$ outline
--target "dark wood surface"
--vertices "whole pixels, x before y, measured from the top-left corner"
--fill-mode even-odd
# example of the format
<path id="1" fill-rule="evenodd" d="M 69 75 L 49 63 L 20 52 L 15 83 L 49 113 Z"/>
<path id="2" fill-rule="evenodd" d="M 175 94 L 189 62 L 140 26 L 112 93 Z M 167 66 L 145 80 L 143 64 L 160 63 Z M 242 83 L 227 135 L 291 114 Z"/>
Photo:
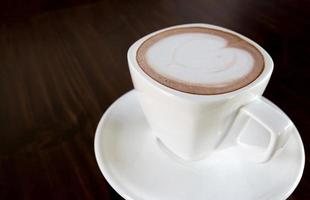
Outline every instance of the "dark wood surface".
<path id="1" fill-rule="evenodd" d="M 137 39 L 148 33 L 171 25 L 194 22 L 201 22 L 215 24 L 229 28 L 248 36 L 263 46 L 273 57 L 275 64 L 274 74 L 264 95 L 282 108 L 295 123 L 301 134 L 307 154 L 310 137 L 309 87 L 310 75 L 310 48 L 309 15 L 309 1 L 254 1 L 178 0 L 162 0 L 94 1 L 80 0 L 78 4 L 73 1 L 33 1 L 16 1 L 1 8 L 0 31 L 0 199 L 121 199 L 107 183 L 99 170 L 94 156 L 93 143 L 96 125 L 104 112 L 119 96 L 132 89 L 126 58 L 127 48 Z M 292 200 L 310 200 L 310 174 L 307 162 L 304 174 L 299 185 L 290 198 Z M 16 6 L 19 2 L 25 2 L 20 6 Z"/>

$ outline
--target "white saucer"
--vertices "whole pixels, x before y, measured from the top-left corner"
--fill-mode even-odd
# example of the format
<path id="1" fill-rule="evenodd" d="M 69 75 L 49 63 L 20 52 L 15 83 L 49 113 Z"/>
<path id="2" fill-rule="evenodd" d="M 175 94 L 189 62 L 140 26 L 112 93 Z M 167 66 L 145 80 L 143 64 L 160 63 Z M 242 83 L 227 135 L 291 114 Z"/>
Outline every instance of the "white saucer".
<path id="1" fill-rule="evenodd" d="M 163 150 L 151 134 L 134 91 L 130 91 L 117 100 L 105 113 L 101 119 L 97 128 L 95 139 L 95 153 L 98 164 L 104 176 L 111 186 L 124 198 L 128 200 L 222 200 L 228 199 L 233 200 L 279 200 L 286 199 L 293 192 L 300 180 L 303 172 L 305 159 L 302 141 L 296 128 L 284 148 L 280 151 L 268 162 L 264 164 L 258 164 L 244 160 L 239 156 L 234 154 L 229 149 L 216 152 L 205 160 L 193 162 L 182 162 Z"/>

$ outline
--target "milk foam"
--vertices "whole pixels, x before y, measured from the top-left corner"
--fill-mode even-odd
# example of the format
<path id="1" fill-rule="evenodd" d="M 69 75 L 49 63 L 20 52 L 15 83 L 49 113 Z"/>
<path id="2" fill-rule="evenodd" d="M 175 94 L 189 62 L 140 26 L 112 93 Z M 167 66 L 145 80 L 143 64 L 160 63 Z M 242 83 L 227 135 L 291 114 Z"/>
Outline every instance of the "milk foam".
<path id="1" fill-rule="evenodd" d="M 146 53 L 146 59 L 149 66 L 158 73 L 170 79 L 176 80 L 190 84 L 209 85 L 223 85 L 246 76 L 254 67 L 255 61 L 252 55 L 244 49 L 240 48 L 231 47 L 226 39 L 219 36 L 206 33 L 189 33 L 191 32 L 172 35 L 163 38 L 150 46 Z"/>

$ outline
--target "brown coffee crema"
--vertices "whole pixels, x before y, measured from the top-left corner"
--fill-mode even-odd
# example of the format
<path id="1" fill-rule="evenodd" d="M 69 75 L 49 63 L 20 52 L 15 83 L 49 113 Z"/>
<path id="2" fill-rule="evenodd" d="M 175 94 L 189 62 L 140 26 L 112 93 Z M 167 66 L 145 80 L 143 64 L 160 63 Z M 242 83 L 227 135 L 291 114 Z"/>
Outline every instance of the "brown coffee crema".
<path id="1" fill-rule="evenodd" d="M 138 49 L 136 55 L 136 59 L 138 64 L 143 71 L 149 76 L 161 84 L 173 89 L 183 92 L 188 93 L 202 95 L 210 95 L 221 94 L 231 92 L 239 89 L 246 86 L 255 80 L 262 72 L 264 68 L 264 57 L 258 49 L 248 42 L 242 39 L 238 36 L 227 32 L 209 28 L 201 27 L 184 27 L 180 28 L 176 28 L 163 31 L 152 36 L 143 42 Z M 250 53 L 254 60 L 254 65 L 249 73 L 239 79 L 229 82 L 225 82 L 225 84 L 204 84 L 190 83 L 180 80 L 169 78 L 162 74 L 157 72 L 148 62 L 146 58 L 146 53 L 151 46 L 162 39 L 171 36 L 184 33 L 205 33 L 217 36 L 224 38 L 228 42 L 226 47 L 230 47 L 242 49 Z"/>

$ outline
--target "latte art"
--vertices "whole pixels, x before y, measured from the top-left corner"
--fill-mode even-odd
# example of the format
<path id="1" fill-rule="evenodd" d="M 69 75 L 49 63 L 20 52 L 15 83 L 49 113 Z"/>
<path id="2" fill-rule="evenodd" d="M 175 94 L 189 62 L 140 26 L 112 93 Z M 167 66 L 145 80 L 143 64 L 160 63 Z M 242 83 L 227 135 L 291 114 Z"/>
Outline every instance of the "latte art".
<path id="1" fill-rule="evenodd" d="M 150 76 L 157 81 L 171 88 L 185 92 L 199 94 L 217 94 L 232 91 L 240 88 L 252 82 L 261 72 L 263 68 L 263 58 L 259 51 L 253 46 L 235 35 L 221 31 L 205 28 L 198 27 L 194 28 L 179 28 L 173 29 L 159 33 L 144 42 L 140 47 L 137 53 L 137 60 L 140 67 Z"/>

